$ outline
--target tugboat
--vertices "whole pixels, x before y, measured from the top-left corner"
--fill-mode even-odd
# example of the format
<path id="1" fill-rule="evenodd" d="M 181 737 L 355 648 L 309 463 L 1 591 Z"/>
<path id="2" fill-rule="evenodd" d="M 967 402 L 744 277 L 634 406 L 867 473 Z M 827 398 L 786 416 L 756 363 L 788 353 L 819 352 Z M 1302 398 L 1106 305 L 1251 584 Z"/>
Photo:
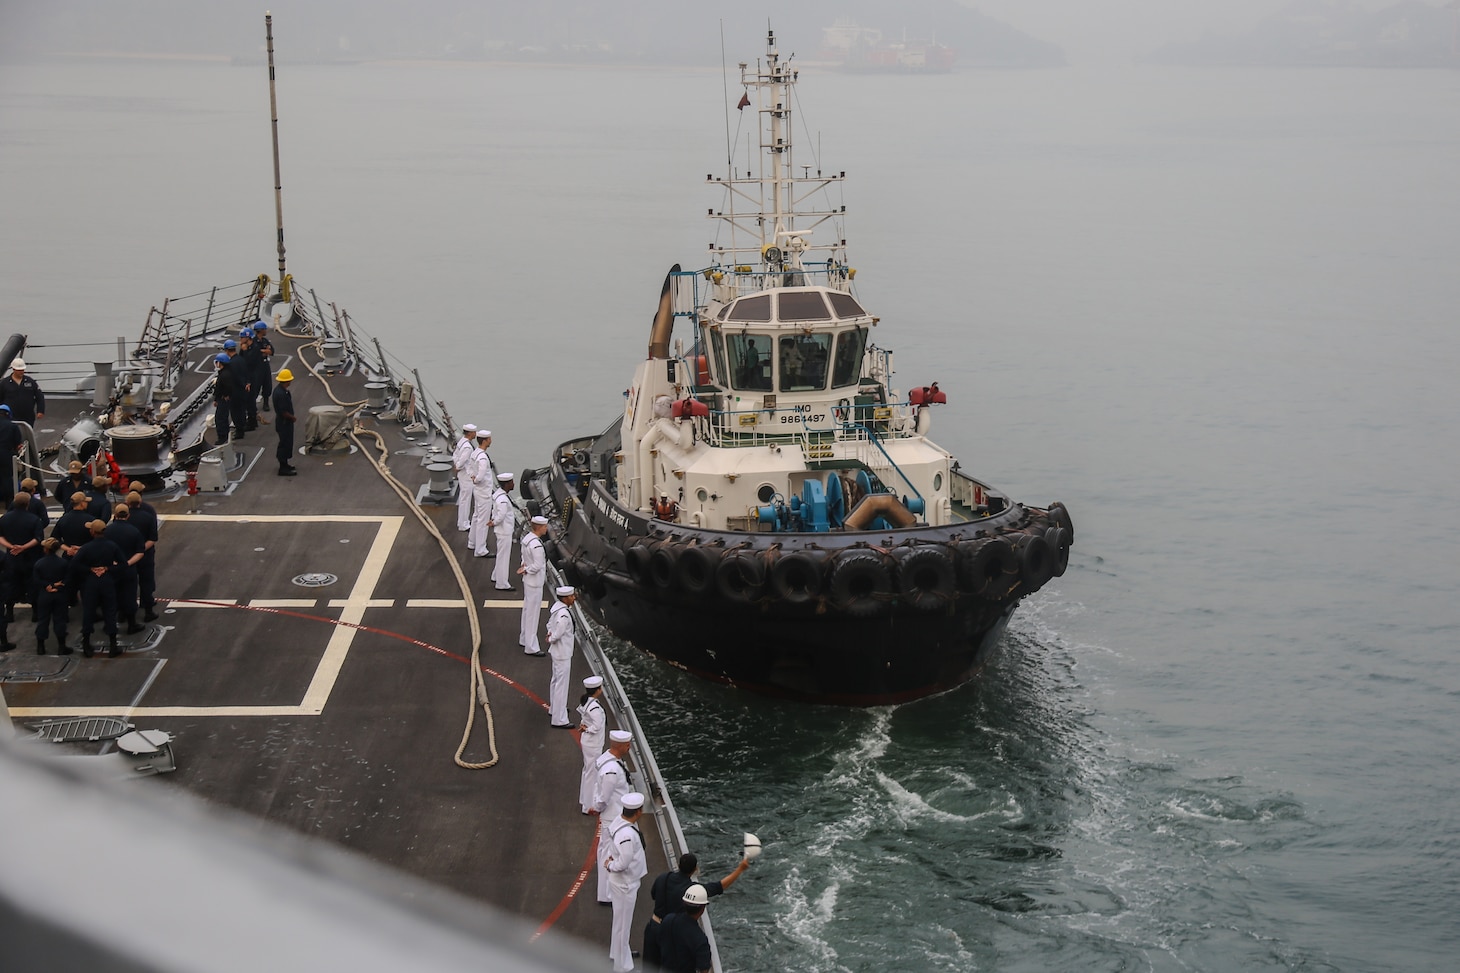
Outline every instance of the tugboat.
<path id="1" fill-rule="evenodd" d="M 1028 507 L 961 469 L 957 459 L 929 438 L 933 410 L 947 398 L 936 383 L 902 392 L 892 386 L 893 352 L 871 341 L 880 319 L 859 301 L 838 224 L 846 207 L 819 202 L 846 177 L 793 164 L 793 91 L 799 72 L 781 59 L 770 31 L 764 62 L 740 65 L 744 110 L 755 92 L 763 156 L 759 174 L 737 169 L 706 181 L 726 195 L 724 207 L 708 212 L 725 233 L 701 271 L 670 270 L 621 416 L 603 432 L 563 442 L 548 467 L 523 473 L 523 491 L 555 524 L 552 555 L 596 620 L 649 654 L 711 679 L 778 696 L 829 704 L 878 705 L 915 699 L 967 682 L 987 663 L 1018 602 L 1066 570 L 1074 527 L 1064 504 Z M 672 340 L 679 318 L 693 325 L 692 345 Z"/>

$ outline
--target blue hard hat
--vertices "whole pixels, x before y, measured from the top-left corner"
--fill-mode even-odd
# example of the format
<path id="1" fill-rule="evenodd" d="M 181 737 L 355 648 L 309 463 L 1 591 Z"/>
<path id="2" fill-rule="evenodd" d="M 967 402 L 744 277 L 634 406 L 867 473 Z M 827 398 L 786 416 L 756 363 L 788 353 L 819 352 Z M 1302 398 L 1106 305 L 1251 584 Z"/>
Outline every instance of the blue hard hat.
<path id="1" fill-rule="evenodd" d="M 223 345 L 224 349 L 229 350 L 233 350 L 237 348 L 237 344 L 234 340 L 230 339 L 225 341 Z"/>
<path id="2" fill-rule="evenodd" d="M 253 325 L 253 330 L 258 331 L 267 330 L 269 326 L 267 322 L 263 320 L 260 320 Z"/>
<path id="3" fill-rule="evenodd" d="M 228 355 L 224 353 L 220 353 L 215 356 L 214 363 L 226 363 L 230 361 L 230 359 Z"/>
<path id="4" fill-rule="evenodd" d="M 255 336 L 253 330 L 249 328 L 245 328 L 240 330 L 239 337 L 242 338 L 247 338 L 251 339 Z"/>
<path id="5" fill-rule="evenodd" d="M 2 409 L 7 413 L 11 412 L 11 407 L 6 404 L 0 404 L 0 409 Z"/>

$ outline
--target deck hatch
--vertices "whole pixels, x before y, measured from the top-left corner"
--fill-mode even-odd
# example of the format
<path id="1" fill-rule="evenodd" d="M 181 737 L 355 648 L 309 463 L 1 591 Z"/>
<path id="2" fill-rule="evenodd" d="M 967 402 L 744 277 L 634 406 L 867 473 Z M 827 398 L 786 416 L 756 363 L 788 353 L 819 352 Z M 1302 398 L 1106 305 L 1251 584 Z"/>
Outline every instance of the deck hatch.
<path id="1" fill-rule="evenodd" d="M 132 724 L 122 717 L 104 716 L 54 719 L 29 724 L 30 728 L 36 731 L 39 737 L 58 743 L 77 742 L 93 742 L 116 739 L 134 728 Z"/>
<path id="2" fill-rule="evenodd" d="M 339 581 L 336 575 L 325 572 L 306 572 L 293 578 L 292 583 L 298 586 L 310 588 L 326 587 Z"/>

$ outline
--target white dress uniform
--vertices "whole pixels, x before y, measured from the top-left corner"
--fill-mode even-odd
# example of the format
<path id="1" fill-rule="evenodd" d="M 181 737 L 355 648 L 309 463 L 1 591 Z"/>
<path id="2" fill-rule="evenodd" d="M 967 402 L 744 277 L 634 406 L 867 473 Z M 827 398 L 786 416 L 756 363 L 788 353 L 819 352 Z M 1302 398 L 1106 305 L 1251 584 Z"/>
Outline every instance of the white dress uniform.
<path id="1" fill-rule="evenodd" d="M 538 637 L 538 624 L 542 603 L 542 595 L 546 574 L 546 556 L 541 539 L 530 531 L 521 538 L 521 559 L 523 569 L 523 603 L 519 641 L 525 653 L 533 655 L 542 654 Z"/>
<path id="2" fill-rule="evenodd" d="M 473 492 L 473 509 L 468 544 L 475 556 L 482 557 L 488 553 L 488 524 L 492 511 L 491 497 L 496 486 L 489 458 L 485 450 L 479 448 L 474 451 L 471 461 Z"/>
<path id="3" fill-rule="evenodd" d="M 579 708 L 582 729 L 580 739 L 583 761 L 583 768 L 580 785 L 580 807 L 585 814 L 593 809 L 597 782 L 597 760 L 602 755 L 606 732 L 606 713 L 598 699 L 591 698 Z"/>
<path id="4" fill-rule="evenodd" d="M 608 874 L 603 863 L 611 846 L 609 826 L 621 816 L 621 798 L 630 792 L 626 772 L 619 760 L 609 751 L 604 751 L 596 761 L 596 776 L 595 806 L 599 812 L 599 824 L 597 902 L 610 903 Z"/>
<path id="5" fill-rule="evenodd" d="M 475 448 L 474 427 L 467 427 L 468 435 L 464 436 L 456 445 L 453 452 L 453 462 L 458 483 L 458 530 L 464 532 L 470 529 L 472 501 L 473 494 L 469 461 Z"/>
<path id="6" fill-rule="evenodd" d="M 610 874 L 610 892 L 613 910 L 610 956 L 615 973 L 630 973 L 634 968 L 630 944 L 630 938 L 634 907 L 642 878 L 648 873 L 642 834 L 637 826 L 619 817 L 610 828 L 610 851 L 604 863 Z"/>
<path id="7" fill-rule="evenodd" d="M 550 702 L 550 721 L 555 726 L 569 725 L 567 704 L 570 673 L 574 647 L 574 630 L 570 607 L 561 601 L 554 601 L 549 611 L 547 626 L 548 652 L 551 659 Z"/>
<path id="8" fill-rule="evenodd" d="M 492 496 L 492 505 L 489 522 L 495 534 L 497 549 L 492 578 L 496 590 L 511 590 L 512 586 L 510 579 L 510 555 L 515 525 L 515 513 L 508 492 L 499 486 Z"/>

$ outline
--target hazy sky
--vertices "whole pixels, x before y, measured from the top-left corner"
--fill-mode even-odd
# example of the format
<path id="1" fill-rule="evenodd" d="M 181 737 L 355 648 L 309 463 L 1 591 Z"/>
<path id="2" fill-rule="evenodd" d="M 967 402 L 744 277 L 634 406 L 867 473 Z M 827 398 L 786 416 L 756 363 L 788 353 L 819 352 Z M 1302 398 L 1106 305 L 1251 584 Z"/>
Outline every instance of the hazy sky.
<path id="1" fill-rule="evenodd" d="M 1125 60 L 1171 41 L 1194 39 L 1209 31 L 1224 33 L 1240 31 L 1284 7 L 1288 0 L 962 0 L 966 5 L 1064 48 L 1072 61 L 1115 59 Z M 1358 0 L 1361 6 L 1372 8 L 1391 5 L 1396 0 Z"/>

